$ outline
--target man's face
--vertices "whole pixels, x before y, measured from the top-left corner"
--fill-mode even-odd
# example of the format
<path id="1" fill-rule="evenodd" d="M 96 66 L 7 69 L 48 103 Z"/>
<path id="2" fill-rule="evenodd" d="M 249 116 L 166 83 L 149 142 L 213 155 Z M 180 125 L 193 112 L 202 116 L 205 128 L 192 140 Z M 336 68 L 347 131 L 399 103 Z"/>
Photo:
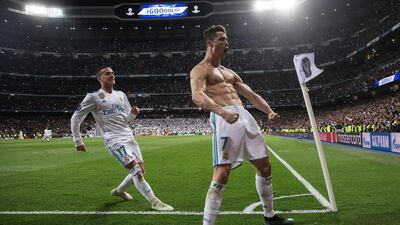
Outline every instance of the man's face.
<path id="1" fill-rule="evenodd" d="M 109 67 L 105 68 L 104 67 L 101 71 L 101 74 L 99 78 L 98 77 L 99 82 L 103 85 L 114 85 L 115 83 L 115 76 L 113 70 Z"/>
<path id="2" fill-rule="evenodd" d="M 305 74 L 305 75 L 307 78 L 311 76 L 312 74 L 312 72 L 310 66 L 310 60 L 308 58 L 304 58 L 302 61 L 302 64 L 303 70 Z"/>
<path id="3" fill-rule="evenodd" d="M 228 52 L 229 46 L 228 39 L 226 33 L 222 32 L 217 32 L 214 41 L 210 41 L 211 49 L 213 54 L 217 55 L 218 57 L 223 58 L 225 57 L 227 50 Z"/>

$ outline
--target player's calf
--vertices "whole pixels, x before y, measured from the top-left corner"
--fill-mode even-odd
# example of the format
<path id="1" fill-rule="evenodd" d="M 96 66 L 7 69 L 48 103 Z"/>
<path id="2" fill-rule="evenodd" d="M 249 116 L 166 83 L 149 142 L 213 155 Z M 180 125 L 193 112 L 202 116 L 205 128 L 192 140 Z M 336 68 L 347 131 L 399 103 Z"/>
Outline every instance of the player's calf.
<path id="1" fill-rule="evenodd" d="M 156 197 L 152 190 L 150 186 L 144 178 L 141 168 L 138 164 L 135 164 L 129 171 L 132 177 L 135 186 L 138 191 L 151 205 L 152 209 L 160 211 L 170 211 L 174 209 L 174 208 L 164 203 Z"/>
<path id="2" fill-rule="evenodd" d="M 220 207 L 222 202 L 224 189 L 225 189 L 225 185 L 217 182 L 213 180 L 210 185 L 207 195 L 205 203 L 203 225 L 214 225 L 219 212 Z"/>

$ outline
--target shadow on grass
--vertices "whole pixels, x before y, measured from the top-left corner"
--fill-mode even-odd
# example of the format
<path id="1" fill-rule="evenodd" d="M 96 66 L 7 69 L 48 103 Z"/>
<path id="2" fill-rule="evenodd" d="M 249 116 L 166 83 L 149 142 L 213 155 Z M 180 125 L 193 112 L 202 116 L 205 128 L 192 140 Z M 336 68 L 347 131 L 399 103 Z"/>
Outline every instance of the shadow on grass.
<path id="1" fill-rule="evenodd" d="M 103 223 L 110 218 L 113 214 L 108 215 L 104 214 L 95 214 L 88 217 L 85 221 L 81 221 L 85 224 L 93 224 L 93 221 L 98 221 L 99 223 L 97 224 L 101 224 Z M 127 202 L 123 200 L 117 200 L 119 201 L 107 202 L 105 203 L 96 209 L 96 211 L 101 212 L 113 211 L 113 210 L 117 205 Z"/>

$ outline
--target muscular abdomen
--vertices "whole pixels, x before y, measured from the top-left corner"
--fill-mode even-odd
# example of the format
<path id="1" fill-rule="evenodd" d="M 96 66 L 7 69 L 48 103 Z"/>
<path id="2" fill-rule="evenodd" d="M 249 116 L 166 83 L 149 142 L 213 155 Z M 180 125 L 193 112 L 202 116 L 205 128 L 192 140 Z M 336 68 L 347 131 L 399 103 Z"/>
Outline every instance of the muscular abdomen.
<path id="1" fill-rule="evenodd" d="M 229 83 L 222 82 L 214 85 L 207 85 L 206 92 L 207 95 L 215 102 L 219 105 L 221 106 L 234 105 L 242 105 L 242 103 L 236 91 L 233 86 Z"/>

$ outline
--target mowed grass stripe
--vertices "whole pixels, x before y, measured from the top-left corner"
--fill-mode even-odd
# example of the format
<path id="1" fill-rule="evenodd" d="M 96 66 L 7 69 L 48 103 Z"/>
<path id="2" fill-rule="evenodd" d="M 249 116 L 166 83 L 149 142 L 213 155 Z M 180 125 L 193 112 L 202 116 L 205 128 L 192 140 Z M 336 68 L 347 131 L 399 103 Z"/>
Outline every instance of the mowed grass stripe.
<path id="1" fill-rule="evenodd" d="M 28 170 L 19 170 L 22 165 L 10 163 L 10 157 L 6 160 L 15 170 L 11 172 L 2 172 L 1 178 L 5 181 L 0 184 L 1 189 L 10 189 L 17 186 L 12 194 L 0 194 L 1 198 L 6 203 L 1 206 L 2 210 L 47 210 L 51 209 L 64 210 L 96 210 L 98 206 L 104 204 L 108 207 L 106 202 L 116 200 L 109 195 L 109 191 L 119 183 L 126 174 L 125 170 L 107 153 L 101 140 L 97 139 L 89 139 L 85 140 L 89 152 L 84 153 L 75 151 L 71 146 L 70 140 L 58 139 L 53 142 L 45 142 L 33 147 L 26 145 L 25 141 L 16 141 L 16 146 L 23 145 L 39 156 L 31 159 Z M 204 197 L 211 180 L 212 170 L 211 142 L 209 137 L 194 136 L 196 137 L 163 137 L 159 139 L 155 137 L 138 137 L 137 139 L 142 149 L 146 167 L 146 178 L 158 196 L 168 202 L 173 202 L 176 209 L 202 210 L 204 206 Z M 254 185 L 254 170 L 246 161 L 241 167 L 233 171 L 225 196 L 224 204 L 221 210 L 240 210 L 258 200 Z M 292 178 L 289 172 L 278 163 L 274 168 L 276 173 L 288 178 L 282 179 L 277 176 L 274 182 L 276 186 L 275 190 L 276 195 L 294 194 L 307 191 L 296 180 Z M 115 204 L 116 209 L 134 210 L 149 210 L 149 205 L 131 187 L 130 192 L 134 194 L 136 204 Z M 56 143 L 60 144 L 61 148 L 42 151 L 45 147 Z M 292 208 L 289 204 L 285 209 L 299 209 L 299 203 L 295 203 Z M 309 207 L 318 209 L 318 204 L 311 200 L 314 204 Z M 57 157 L 60 152 L 63 157 L 54 160 L 50 158 Z M 20 201 L 11 201 L 16 195 Z M 45 198 L 49 195 L 58 198 Z M 284 202 L 276 204 L 284 206 Z M 35 199 L 31 199 L 34 192 Z"/>
<path id="2" fill-rule="evenodd" d="M 71 139 L 55 139 L 48 143 L 37 141 L 0 141 L 0 165 L 13 170 L 0 170 L 0 211 L 33 211 L 52 210 L 85 211 L 149 211 L 150 207 L 131 187 L 130 191 L 134 197 L 133 202 L 123 202 L 109 195 L 109 191 L 123 179 L 127 172 L 106 152 L 100 139 L 85 139 L 89 152 L 82 154 L 75 152 Z M 395 178 L 399 175 L 398 160 L 388 156 L 334 145 L 324 145 L 325 152 L 338 205 L 339 213 L 293 215 L 297 224 L 349 225 L 354 224 L 370 225 L 374 224 L 399 225 L 400 198 L 398 189 L 400 180 Z M 146 178 L 160 198 L 182 211 L 202 211 L 205 195 L 209 185 L 212 171 L 211 140 L 210 136 L 196 137 L 138 137 L 137 139 L 142 149 L 146 166 Z M 0 215 L 0 224 L 130 224 L 134 221 L 139 224 L 201 224 L 201 216 L 155 215 L 59 215 L 50 216 L 42 215 Z M 326 197 L 322 173 L 314 143 L 299 140 L 276 137 L 267 137 L 267 143 L 282 157 Z M 254 187 L 254 170 L 247 162 L 232 172 L 221 211 L 237 211 L 259 200 Z M 288 195 L 307 192 L 276 159 L 272 156 L 274 190 L 275 196 Z M 318 209 L 319 204 L 312 196 L 274 201 L 276 209 L 282 211 L 301 209 Z M 262 224 L 262 219 L 259 215 L 222 215 L 216 224 Z M 19 171 L 18 166 L 31 165 L 27 170 Z M 15 155 L 15 150 L 24 153 Z M 44 160 L 47 155 L 52 160 Z"/>

